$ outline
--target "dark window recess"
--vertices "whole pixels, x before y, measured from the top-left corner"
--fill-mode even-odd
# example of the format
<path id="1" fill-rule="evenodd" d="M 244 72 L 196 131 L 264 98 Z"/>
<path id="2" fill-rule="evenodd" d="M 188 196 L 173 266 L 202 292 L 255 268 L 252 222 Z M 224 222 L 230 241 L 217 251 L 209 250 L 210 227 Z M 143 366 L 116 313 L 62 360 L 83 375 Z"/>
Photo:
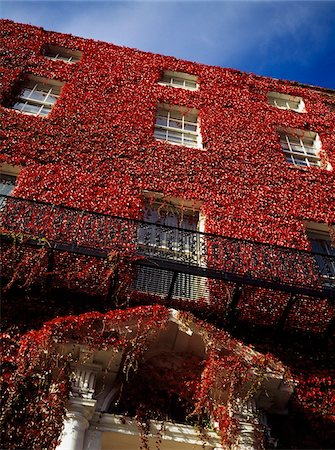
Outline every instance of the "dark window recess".
<path id="1" fill-rule="evenodd" d="M 62 61 L 68 63 L 74 63 L 78 62 L 81 58 L 82 56 L 82 52 L 77 50 L 73 50 L 58 46 L 48 44 L 45 48 L 44 51 L 44 55 L 45 57 L 55 61 Z"/>
<path id="2" fill-rule="evenodd" d="M 311 243 L 312 251 L 316 253 L 315 258 L 319 267 L 320 271 L 322 275 L 325 279 L 332 280 L 333 284 L 335 281 L 335 264 L 331 258 L 335 256 L 335 248 L 331 241 L 329 233 L 320 230 L 308 229 L 307 232 L 309 239 Z"/>
<path id="3" fill-rule="evenodd" d="M 0 174 L 0 194 L 5 195 L 10 195 L 10 194 L 14 189 L 16 182 L 16 176 L 12 175 L 2 174 Z"/>

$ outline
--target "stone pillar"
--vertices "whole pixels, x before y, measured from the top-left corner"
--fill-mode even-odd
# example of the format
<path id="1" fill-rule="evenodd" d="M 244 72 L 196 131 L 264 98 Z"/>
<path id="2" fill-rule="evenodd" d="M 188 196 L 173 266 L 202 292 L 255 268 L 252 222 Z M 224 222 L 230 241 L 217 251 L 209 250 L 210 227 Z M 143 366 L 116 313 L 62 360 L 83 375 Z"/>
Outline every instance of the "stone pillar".
<path id="1" fill-rule="evenodd" d="M 238 437 L 236 445 L 234 446 L 234 450 L 259 450 L 260 446 L 259 440 L 262 439 L 262 434 L 260 430 L 259 420 L 256 408 L 253 401 L 250 401 L 240 407 L 238 412 L 234 415 L 238 422 Z"/>
<path id="2" fill-rule="evenodd" d="M 64 427 L 60 437 L 60 444 L 57 446 L 57 450 L 83 450 L 86 429 L 89 427 L 89 420 L 92 415 L 96 401 L 95 400 L 80 402 L 81 401 L 69 400 L 68 409 L 64 423 Z"/>
<path id="3" fill-rule="evenodd" d="M 83 450 L 99 450 L 101 449 L 102 441 L 102 432 L 95 428 L 90 428 L 86 430 L 85 438 L 83 448 Z"/>
<path id="4" fill-rule="evenodd" d="M 86 429 L 89 427 L 89 421 L 95 409 L 96 402 L 93 398 L 95 390 L 95 386 L 97 375 L 101 369 L 100 365 L 92 364 L 82 364 L 74 367 L 74 378 L 72 381 L 72 389 L 68 405 L 68 409 L 64 423 L 64 427 L 60 439 L 60 443 L 56 450 L 83 450 Z"/>

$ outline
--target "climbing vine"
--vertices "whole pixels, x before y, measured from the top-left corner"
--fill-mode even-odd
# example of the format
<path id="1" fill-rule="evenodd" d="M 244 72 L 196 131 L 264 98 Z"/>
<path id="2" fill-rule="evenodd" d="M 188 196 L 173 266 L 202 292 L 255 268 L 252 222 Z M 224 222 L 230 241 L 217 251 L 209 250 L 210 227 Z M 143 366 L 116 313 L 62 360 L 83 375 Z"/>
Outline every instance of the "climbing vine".
<path id="1" fill-rule="evenodd" d="M 206 344 L 207 357 L 202 359 L 193 355 L 163 353 L 157 358 L 144 361 L 143 357 L 150 344 L 168 324 L 169 310 L 162 306 L 148 306 L 111 311 L 105 314 L 93 312 L 77 316 L 59 317 L 47 323 L 39 330 L 33 330 L 20 337 L 7 333 L 3 335 L 5 346 L 3 362 L 3 387 L 4 406 L 1 417 L 3 433 L 2 444 L 9 448 L 54 448 L 62 428 L 67 400 L 70 391 L 71 365 L 76 361 L 73 353 L 61 351 L 62 345 L 79 343 L 87 349 L 123 351 L 123 364 L 124 384 L 121 397 L 112 411 L 138 418 L 145 448 L 147 448 L 147 436 L 150 431 L 150 419 L 184 421 L 203 429 L 214 420 L 221 424 L 218 430 L 224 442 L 229 445 L 235 441 L 238 431 L 233 418 L 234 403 L 248 395 L 240 391 L 245 382 L 257 388 L 268 367 L 274 366 L 278 368 L 278 364 L 271 356 L 254 359 L 247 356 L 250 351 L 242 352 L 244 346 L 227 334 L 197 320 L 190 315 L 180 315 L 180 321 L 185 319 L 185 326 L 192 321 L 201 332 Z M 223 393 L 229 398 L 222 398 Z M 41 434 L 40 430 L 49 431 Z"/>
<path id="2" fill-rule="evenodd" d="M 321 158 L 335 167 L 334 145 L 335 129 L 334 95 L 328 91 L 217 67 L 212 67 L 44 30 L 40 28 L 4 20 L 1 24 L 1 131 L 1 162 L 22 167 L 13 195 L 20 197 L 100 213 L 137 219 L 143 216 L 143 191 L 156 191 L 169 198 L 182 198 L 199 203 L 206 220 L 206 232 L 303 249 L 311 249 L 304 228 L 303 220 L 327 223 L 332 234 L 335 221 L 335 190 L 333 170 L 296 168 L 286 162 L 279 143 L 278 126 L 318 132 L 322 143 Z M 135 316 L 144 319 L 129 361 L 140 359 L 151 331 L 161 327 L 167 314 L 162 306 L 109 312 L 104 318 L 98 313 L 67 317 L 59 311 L 58 317 L 37 330 L 34 320 L 28 321 L 26 334 L 13 325 L 4 336 L 4 373 L 3 378 L 6 406 L 3 411 L 4 431 L 9 448 L 53 448 L 56 444 L 64 416 L 65 400 L 69 392 L 68 361 L 60 361 L 55 345 L 67 336 L 98 348 L 119 348 L 126 344 L 124 337 L 107 336 L 93 326 L 105 319 L 120 325 Z M 4 237 L 13 240 L 15 245 L 4 243 L 3 258 L 6 296 L 15 285 L 27 289 L 52 277 L 55 286 L 91 295 L 106 294 L 117 278 L 122 281 L 117 294 L 119 305 L 162 302 L 160 297 L 142 298 L 139 292 L 132 297 L 127 290 L 134 278 L 133 266 L 134 248 L 126 240 L 104 259 L 55 251 L 50 270 L 50 249 L 47 240 L 38 236 L 55 235 L 55 223 L 66 237 L 66 218 L 60 215 L 57 221 L 42 222 L 35 235 L 15 234 L 2 222 Z M 239 362 L 220 355 L 220 346 L 227 337 L 224 332 L 210 352 L 202 371 L 206 376 L 192 385 L 194 396 L 189 402 L 200 417 L 204 410 L 216 417 L 223 436 L 233 424 L 230 412 L 224 405 L 210 403 L 212 384 L 217 383 L 234 397 L 234 382 L 237 386 L 246 372 Z M 172 145 L 153 138 L 157 103 L 198 109 L 203 150 Z M 334 375 L 326 368 L 318 372 L 316 362 L 306 373 L 299 369 L 295 375 L 298 383 L 296 402 L 334 424 Z M 22 114 L 10 108 L 20 85 L 29 74 L 64 83 L 60 98 L 47 118 Z M 288 300 L 288 295 L 258 288 L 249 288 L 243 291 L 241 319 L 262 325 L 276 323 Z M 315 333 L 323 332 L 334 312 L 328 300 L 314 300 L 304 297 L 296 303 L 288 319 L 288 326 Z M 193 304 L 176 298 L 173 305 L 184 310 L 201 311 L 208 316 L 223 314 L 233 297 L 233 285 L 210 281 L 211 304 L 204 298 Z M 162 70 L 173 70 L 197 75 L 200 87 L 196 92 L 158 85 Z M 281 110 L 268 104 L 266 95 L 270 90 L 303 97 L 307 113 Z M 44 58 L 42 49 L 46 43 L 81 50 L 84 55 L 79 63 L 71 64 Z M 88 225 L 86 239 L 100 239 L 101 227 L 97 223 Z M 42 247 L 39 251 L 19 245 L 34 240 Z M 229 379 L 213 377 L 222 367 L 228 368 Z M 16 209 L 16 224 L 28 214 L 26 208 Z M 8 322 L 16 316 L 15 308 L 24 308 L 22 297 L 13 307 Z M 260 367 L 258 379 L 262 377 L 264 363 L 252 361 Z"/>

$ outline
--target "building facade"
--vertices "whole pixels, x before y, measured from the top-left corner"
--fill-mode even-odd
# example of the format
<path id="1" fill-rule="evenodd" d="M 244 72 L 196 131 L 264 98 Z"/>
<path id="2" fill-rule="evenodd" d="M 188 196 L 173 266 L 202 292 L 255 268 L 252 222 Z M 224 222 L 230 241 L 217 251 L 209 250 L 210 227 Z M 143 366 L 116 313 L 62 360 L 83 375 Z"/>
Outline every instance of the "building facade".
<path id="1" fill-rule="evenodd" d="M 196 63 L 53 32 L 5 20 L 1 22 L 1 163 L 0 206 L 3 268 L 4 370 L 4 448 L 113 449 L 139 448 L 188 449 L 330 448 L 334 439 L 334 413 L 335 187 L 335 91 Z"/>

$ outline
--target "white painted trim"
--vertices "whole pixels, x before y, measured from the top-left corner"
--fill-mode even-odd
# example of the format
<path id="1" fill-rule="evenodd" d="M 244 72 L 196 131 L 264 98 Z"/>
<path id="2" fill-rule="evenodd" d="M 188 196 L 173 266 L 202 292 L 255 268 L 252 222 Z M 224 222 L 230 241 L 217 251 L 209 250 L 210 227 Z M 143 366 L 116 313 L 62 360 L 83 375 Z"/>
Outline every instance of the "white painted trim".
<path id="1" fill-rule="evenodd" d="M 291 110 L 300 113 L 306 112 L 305 105 L 302 97 L 276 92 L 267 92 L 268 103 L 277 108 L 287 110 Z M 281 105 L 277 103 L 277 99 L 280 102 L 285 102 L 285 105 Z"/>
<path id="2" fill-rule="evenodd" d="M 161 79 L 158 84 L 175 88 L 184 89 L 193 91 L 198 90 L 199 86 L 198 81 L 198 77 L 194 75 L 182 72 L 178 72 L 166 70 L 164 70 L 161 76 Z M 173 78 L 183 81 L 183 85 L 180 85 L 173 82 Z M 195 86 L 187 86 L 186 83 L 188 81 L 195 83 Z M 169 81 L 165 80 L 169 78 Z"/>
<path id="3" fill-rule="evenodd" d="M 215 431 L 207 431 L 208 439 L 204 444 L 195 427 L 183 424 L 168 422 L 164 422 L 164 427 L 163 440 L 167 440 L 192 444 L 195 445 L 210 445 L 218 449 L 222 449 L 220 438 Z M 140 434 L 136 420 L 131 418 L 120 415 L 115 415 L 104 413 L 95 413 L 90 422 L 90 428 L 103 432 L 109 432 L 120 433 L 128 435 L 139 436 Z M 150 436 L 154 437 L 158 436 L 161 431 L 162 422 L 151 420 L 150 425 L 151 431 Z"/>

